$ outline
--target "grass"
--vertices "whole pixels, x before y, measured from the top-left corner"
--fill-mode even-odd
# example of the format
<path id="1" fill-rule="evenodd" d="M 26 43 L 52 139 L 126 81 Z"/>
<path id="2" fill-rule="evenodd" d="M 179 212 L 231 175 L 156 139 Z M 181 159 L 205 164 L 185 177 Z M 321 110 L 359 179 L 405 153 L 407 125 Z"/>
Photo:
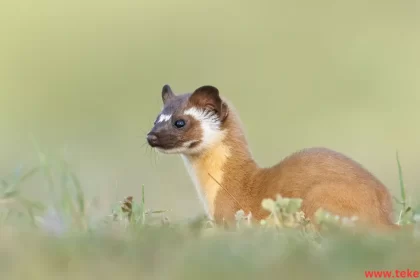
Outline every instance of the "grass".
<path id="1" fill-rule="evenodd" d="M 398 222 L 405 229 L 393 235 L 374 233 L 361 235 L 351 233 L 351 219 L 343 217 L 339 220 L 320 209 L 317 222 L 324 226 L 322 233 L 316 233 L 299 211 L 301 200 L 278 197 L 274 200 L 263 200 L 262 205 L 271 213 L 269 218 L 258 225 L 252 223 L 240 210 L 237 214 L 237 224 L 235 230 L 224 230 L 201 218 L 181 224 L 173 224 L 166 218 L 164 210 L 152 210 L 147 203 L 147 188 L 142 186 L 139 193 L 115 202 L 106 217 L 96 217 L 84 194 L 82 184 L 68 163 L 60 158 L 48 156 L 36 145 L 40 165 L 26 171 L 18 169 L 12 174 L 1 179 L 0 208 L 0 279 L 156 279 L 366 279 L 365 273 L 375 270 L 420 270 L 420 228 L 416 221 L 420 214 L 418 210 L 408 205 L 402 173 L 402 168 L 397 153 L 397 164 L 400 176 L 400 198 L 396 198 Z M 32 176 L 44 176 L 49 196 L 41 201 L 35 201 L 25 197 L 24 186 Z"/>

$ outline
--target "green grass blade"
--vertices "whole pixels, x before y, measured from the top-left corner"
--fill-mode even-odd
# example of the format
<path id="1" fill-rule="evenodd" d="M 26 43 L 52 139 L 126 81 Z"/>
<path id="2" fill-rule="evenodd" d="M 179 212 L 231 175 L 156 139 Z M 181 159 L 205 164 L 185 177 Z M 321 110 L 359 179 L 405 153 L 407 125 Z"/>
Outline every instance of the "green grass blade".
<path id="1" fill-rule="evenodd" d="M 403 178 L 403 174 L 401 164 L 399 159 L 399 155 L 397 150 L 396 154 L 396 158 L 398 167 L 399 179 L 400 188 L 401 200 L 404 209 L 405 211 L 406 203 L 406 195 L 404 182 Z"/>
<path id="2" fill-rule="evenodd" d="M 76 189 L 76 197 L 79 207 L 79 213 L 82 215 L 86 214 L 85 213 L 85 199 L 83 190 L 79 179 L 74 172 L 70 172 L 70 176 L 74 185 Z"/>
<path id="3" fill-rule="evenodd" d="M 44 176 L 46 178 L 48 186 L 48 189 L 51 195 L 54 195 L 55 193 L 53 176 L 49 165 L 50 165 L 49 161 L 46 155 L 42 150 L 38 142 L 32 134 L 31 136 L 32 142 L 34 146 L 38 156 L 39 161 L 43 170 Z"/>
<path id="4" fill-rule="evenodd" d="M 0 185 L 4 188 L 6 188 L 8 185 L 7 181 L 3 179 L 0 179 Z"/>
<path id="5" fill-rule="evenodd" d="M 22 183 L 32 177 L 40 171 L 40 167 L 38 165 L 37 167 L 31 168 L 29 171 L 18 177 L 16 181 L 8 186 L 5 191 L 5 193 L 12 192 L 16 190 Z"/>
<path id="6" fill-rule="evenodd" d="M 142 214 L 141 212 L 142 216 L 142 224 L 145 224 L 146 217 L 145 200 L 145 188 L 143 184 L 142 186 L 142 197 L 141 204 Z"/>

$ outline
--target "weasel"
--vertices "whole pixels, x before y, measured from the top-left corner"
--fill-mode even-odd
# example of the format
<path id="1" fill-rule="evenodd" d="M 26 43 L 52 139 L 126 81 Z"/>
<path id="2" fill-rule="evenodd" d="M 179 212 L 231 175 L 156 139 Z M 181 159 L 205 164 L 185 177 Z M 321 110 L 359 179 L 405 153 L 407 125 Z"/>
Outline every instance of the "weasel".
<path id="1" fill-rule="evenodd" d="M 197 88 L 193 93 L 175 94 L 169 85 L 164 85 L 161 94 L 163 108 L 157 117 L 151 130 L 147 135 L 148 144 L 161 153 L 181 155 L 208 217 L 218 223 L 233 221 L 235 213 L 239 210 L 252 214 L 253 219 L 260 220 L 266 218 L 269 213 L 260 206 L 264 198 L 274 198 L 279 194 L 283 197 L 302 199 L 302 210 L 307 218 L 312 220 L 316 211 L 320 208 L 342 217 L 357 216 L 360 222 L 370 226 L 386 228 L 394 228 L 392 202 L 391 195 L 385 186 L 372 174 L 358 163 L 338 152 L 325 148 L 308 148 L 294 153 L 271 167 L 262 167 L 258 165 L 251 154 L 239 116 L 232 105 L 225 99 L 221 97 L 216 87 L 208 85 Z"/>

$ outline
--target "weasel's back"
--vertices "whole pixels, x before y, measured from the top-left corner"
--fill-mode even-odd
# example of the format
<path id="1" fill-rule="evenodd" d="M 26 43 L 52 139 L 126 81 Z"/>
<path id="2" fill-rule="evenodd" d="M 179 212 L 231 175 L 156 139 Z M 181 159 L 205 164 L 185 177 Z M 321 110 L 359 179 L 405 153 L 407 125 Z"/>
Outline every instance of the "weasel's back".
<path id="1" fill-rule="evenodd" d="M 349 217 L 358 216 L 360 220 L 379 225 L 384 225 L 392 224 L 392 199 L 386 188 L 376 177 L 357 162 L 342 154 L 325 148 L 311 148 L 299 151 L 289 156 L 276 165 L 270 168 L 263 169 L 263 179 L 262 186 L 266 186 L 265 191 L 267 196 L 272 196 L 278 193 L 285 197 L 298 197 L 303 199 L 302 208 L 306 215 L 311 218 L 318 208 L 322 208 L 336 215 Z"/>

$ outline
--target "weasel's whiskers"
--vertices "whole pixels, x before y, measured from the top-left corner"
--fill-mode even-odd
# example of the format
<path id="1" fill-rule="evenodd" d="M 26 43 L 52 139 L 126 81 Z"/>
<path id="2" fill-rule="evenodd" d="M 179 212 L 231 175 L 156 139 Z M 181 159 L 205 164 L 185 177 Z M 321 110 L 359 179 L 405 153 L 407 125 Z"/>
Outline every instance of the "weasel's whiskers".
<path id="1" fill-rule="evenodd" d="M 159 159 L 159 152 L 157 152 L 154 148 L 153 150 L 155 162 L 156 167 L 157 167 L 157 163 Z"/>
<path id="2" fill-rule="evenodd" d="M 144 148 L 146 144 L 147 145 L 148 144 L 146 140 L 140 147 L 140 149 Z"/>

